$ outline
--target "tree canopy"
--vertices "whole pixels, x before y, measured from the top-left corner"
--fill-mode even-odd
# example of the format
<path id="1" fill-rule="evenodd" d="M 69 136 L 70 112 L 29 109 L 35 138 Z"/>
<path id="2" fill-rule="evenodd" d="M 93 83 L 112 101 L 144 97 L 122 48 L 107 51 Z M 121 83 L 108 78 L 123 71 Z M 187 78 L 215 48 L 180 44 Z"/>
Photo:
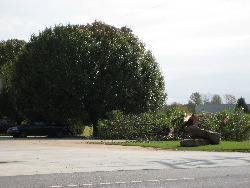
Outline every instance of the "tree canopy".
<path id="1" fill-rule="evenodd" d="M 225 94 L 224 97 L 227 105 L 228 104 L 236 104 L 237 102 L 236 97 L 233 95 L 229 94 Z"/>
<path id="2" fill-rule="evenodd" d="M 19 58 L 23 51 L 25 47 L 26 43 L 25 41 L 16 39 L 11 39 L 13 40 L 1 41 L 0 44 L 0 116 L 4 117 L 12 121 L 19 123 L 22 121 L 21 115 L 16 106 L 15 101 L 14 95 L 15 90 L 12 89 L 12 85 L 11 82 L 14 71 L 14 64 L 17 63 Z"/>
<path id="3" fill-rule="evenodd" d="M 15 66 L 15 73 L 12 80 L 12 85 L 17 91 L 15 94 L 17 105 L 27 119 L 52 119 L 60 121 L 64 121 L 70 119 L 80 119 L 85 122 L 96 123 L 98 119 L 104 117 L 106 113 L 115 110 L 121 110 L 126 113 L 139 113 L 157 109 L 163 105 L 166 98 L 164 80 L 159 68 L 158 64 L 150 51 L 146 50 L 145 45 L 134 35 L 130 29 L 125 27 L 119 28 L 114 27 L 101 22 L 93 22 L 95 23 L 84 25 L 60 25 L 46 29 L 38 34 L 37 36 L 33 35 L 27 45 Z"/>
<path id="4" fill-rule="evenodd" d="M 17 60 L 19 55 L 22 53 L 22 49 L 23 49 L 26 43 L 25 41 L 16 39 L 11 39 L 13 40 L 1 41 L 0 42 L 0 67 L 5 64 L 9 64 L 13 63 Z"/>
<path id="5" fill-rule="evenodd" d="M 248 112 L 248 107 L 245 101 L 245 98 L 242 97 L 237 100 L 237 104 L 236 107 L 239 108 L 243 108 L 244 113 L 245 112 Z"/>
<path id="6" fill-rule="evenodd" d="M 190 97 L 190 100 L 188 102 L 188 106 L 189 110 L 193 113 L 195 113 L 195 109 L 196 105 L 200 105 L 203 104 L 202 99 L 202 95 L 198 92 L 194 92 L 196 93 L 192 93 Z"/>
<path id="7" fill-rule="evenodd" d="M 211 101 L 211 104 L 222 104 L 222 97 L 221 99 L 220 95 L 216 94 L 214 94 Z"/>

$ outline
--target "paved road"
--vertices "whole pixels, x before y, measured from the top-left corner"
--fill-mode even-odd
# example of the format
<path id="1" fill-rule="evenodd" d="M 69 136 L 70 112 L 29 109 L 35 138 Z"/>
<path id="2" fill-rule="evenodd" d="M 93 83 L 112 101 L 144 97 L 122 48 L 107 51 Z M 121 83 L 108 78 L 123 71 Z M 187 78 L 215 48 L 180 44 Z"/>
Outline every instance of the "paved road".
<path id="1" fill-rule="evenodd" d="M 192 152 L 145 149 L 137 147 L 110 146 L 86 144 L 87 140 L 78 139 L 74 140 L 70 139 L 56 139 L 39 138 L 15 139 L 8 137 L 0 137 L 0 187 L 30 187 L 165 187 L 169 184 L 178 187 L 210 187 L 217 185 L 220 187 L 250 187 L 249 177 L 250 157 L 250 153 L 206 152 Z"/>
<path id="2" fill-rule="evenodd" d="M 126 187 L 138 188 L 142 187 L 145 188 L 182 187 L 200 188 L 202 187 L 211 188 L 217 187 L 234 188 L 238 187 L 241 188 L 250 188 L 250 183 L 249 176 L 250 178 L 249 166 L 247 167 L 231 167 L 209 168 L 174 169 L 154 170 L 142 170 L 124 171 L 102 172 L 69 173 L 42 175 L 14 176 L 0 177 L 0 187 L 3 188 L 29 187 L 60 188 L 80 187 L 85 188 L 90 188 L 97 187 L 108 188 L 112 187 L 117 188 Z"/>

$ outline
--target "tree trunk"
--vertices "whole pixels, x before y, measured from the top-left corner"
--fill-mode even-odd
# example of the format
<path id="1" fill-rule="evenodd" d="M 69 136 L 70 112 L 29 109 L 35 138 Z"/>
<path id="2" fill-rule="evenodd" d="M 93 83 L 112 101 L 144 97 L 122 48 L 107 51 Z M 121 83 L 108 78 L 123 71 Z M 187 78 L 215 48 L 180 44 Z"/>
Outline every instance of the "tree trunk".
<path id="1" fill-rule="evenodd" d="M 93 126 L 93 137 L 99 137 L 100 136 L 99 133 L 98 129 L 98 125 L 97 121 L 94 121 Z"/>

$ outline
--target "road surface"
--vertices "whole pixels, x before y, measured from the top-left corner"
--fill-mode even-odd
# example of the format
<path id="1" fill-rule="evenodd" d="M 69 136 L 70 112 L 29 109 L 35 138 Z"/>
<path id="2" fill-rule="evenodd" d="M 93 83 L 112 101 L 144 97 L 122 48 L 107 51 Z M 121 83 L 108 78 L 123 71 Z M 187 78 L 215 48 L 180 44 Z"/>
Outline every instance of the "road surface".
<path id="1" fill-rule="evenodd" d="M 79 139 L 58 139 L 38 138 L 16 139 L 9 137 L 0 137 L 0 187 L 59 187 L 160 187 L 250 187 L 250 181 L 248 180 L 250 176 L 250 153 L 228 152 L 207 152 L 185 151 L 175 151 L 136 147 L 115 146 L 92 144 L 87 144 L 89 140 Z"/>

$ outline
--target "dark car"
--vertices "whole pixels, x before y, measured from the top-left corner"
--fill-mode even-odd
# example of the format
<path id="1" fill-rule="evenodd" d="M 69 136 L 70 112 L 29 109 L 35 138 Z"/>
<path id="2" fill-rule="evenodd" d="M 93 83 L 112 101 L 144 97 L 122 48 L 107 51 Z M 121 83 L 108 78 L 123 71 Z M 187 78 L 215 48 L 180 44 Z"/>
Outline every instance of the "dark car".
<path id="1" fill-rule="evenodd" d="M 32 123 L 25 125 L 18 126 L 9 128 L 7 131 L 8 134 L 13 136 L 15 138 L 22 137 L 20 138 L 25 138 L 28 136 L 42 136 L 57 137 L 59 138 L 69 134 L 69 128 L 67 125 L 63 125 L 59 123 L 49 122 L 32 122 Z"/>
<path id="2" fill-rule="evenodd" d="M 16 126 L 8 123 L 4 120 L 0 120 L 0 134 L 6 134 L 8 129 L 14 126 Z"/>

